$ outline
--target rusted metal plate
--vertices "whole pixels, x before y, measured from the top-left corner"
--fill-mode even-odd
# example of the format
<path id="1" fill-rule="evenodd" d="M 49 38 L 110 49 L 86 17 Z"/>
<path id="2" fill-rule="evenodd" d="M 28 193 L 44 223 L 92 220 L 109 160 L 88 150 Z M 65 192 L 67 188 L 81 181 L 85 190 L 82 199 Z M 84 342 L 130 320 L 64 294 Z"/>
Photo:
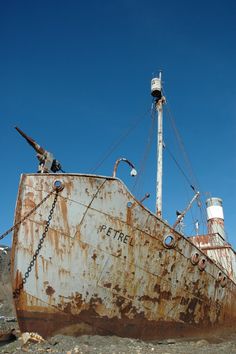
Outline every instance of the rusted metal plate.
<path id="1" fill-rule="evenodd" d="M 217 263 L 236 284 L 236 254 L 231 245 L 226 242 L 219 234 L 210 234 L 208 235 L 204 235 L 192 237 L 191 240 L 194 244 L 202 250 L 206 255 Z"/>
<path id="2" fill-rule="evenodd" d="M 145 338 L 155 338 L 179 335 L 184 331 L 186 335 L 199 333 L 210 327 L 215 328 L 236 323 L 236 284 L 227 277 L 226 284 L 222 285 L 219 279 L 220 267 L 206 256 L 205 253 L 146 209 L 136 200 L 119 180 L 97 176 L 81 175 L 37 175 L 24 175 L 21 181 L 16 211 L 16 221 L 42 200 L 51 189 L 55 180 L 59 178 L 64 184 L 64 190 L 60 192 L 51 224 L 40 253 L 21 294 L 15 302 L 20 328 L 24 331 L 36 331 L 45 337 L 57 333 L 75 334 L 90 333 L 109 334 Z M 18 286 L 32 258 L 44 229 L 53 199 L 52 195 L 45 204 L 15 231 L 13 246 L 13 289 Z M 204 269 L 199 269 L 199 264 L 193 264 L 191 258 L 194 253 L 198 253 L 200 260 L 204 259 Z M 173 239 L 173 246 L 165 245 L 164 240 L 169 234 Z"/>

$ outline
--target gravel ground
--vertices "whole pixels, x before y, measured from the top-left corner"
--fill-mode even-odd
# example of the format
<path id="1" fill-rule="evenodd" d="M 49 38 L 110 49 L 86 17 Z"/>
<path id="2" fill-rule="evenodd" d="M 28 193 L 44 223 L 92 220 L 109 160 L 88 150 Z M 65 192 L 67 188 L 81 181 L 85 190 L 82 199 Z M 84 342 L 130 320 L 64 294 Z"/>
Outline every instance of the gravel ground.
<path id="1" fill-rule="evenodd" d="M 3 316 L 14 316 L 14 309 L 12 297 L 11 276 L 10 271 L 10 267 L 11 249 L 8 249 L 6 253 L 0 251 L 0 317 Z"/>
<path id="2" fill-rule="evenodd" d="M 164 341 L 144 342 L 140 340 L 126 338 L 122 338 L 115 336 L 108 336 L 104 337 L 100 336 L 91 336 L 85 335 L 77 338 L 58 335 L 43 343 L 33 344 L 33 343 L 23 346 L 21 339 L 15 341 L 4 345 L 0 348 L 0 353 L 23 353 L 27 352 L 38 353 L 64 353 L 68 354 L 79 353 L 109 354 L 144 353 L 144 354 L 151 353 L 170 354 L 174 353 L 189 354 L 187 353 L 196 354 L 202 353 L 227 354 L 236 353 L 236 332 L 223 338 L 219 337 L 213 337 L 209 340 L 203 339 L 193 339 L 186 341 L 169 339 Z"/>

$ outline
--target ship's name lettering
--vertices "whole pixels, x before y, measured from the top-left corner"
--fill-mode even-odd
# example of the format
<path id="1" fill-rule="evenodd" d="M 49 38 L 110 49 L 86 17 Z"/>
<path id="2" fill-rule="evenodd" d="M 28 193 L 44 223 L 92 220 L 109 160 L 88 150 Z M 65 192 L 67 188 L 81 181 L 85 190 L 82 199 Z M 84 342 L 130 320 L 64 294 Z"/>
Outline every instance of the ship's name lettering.
<path id="1" fill-rule="evenodd" d="M 104 224 L 100 226 L 99 230 L 101 233 L 105 233 L 105 235 L 111 238 L 115 239 L 120 242 L 122 242 L 126 244 L 128 244 L 133 247 L 133 242 L 132 244 L 133 239 L 128 235 L 124 233 L 120 230 L 113 229 L 112 227 L 108 227 L 108 226 Z"/>

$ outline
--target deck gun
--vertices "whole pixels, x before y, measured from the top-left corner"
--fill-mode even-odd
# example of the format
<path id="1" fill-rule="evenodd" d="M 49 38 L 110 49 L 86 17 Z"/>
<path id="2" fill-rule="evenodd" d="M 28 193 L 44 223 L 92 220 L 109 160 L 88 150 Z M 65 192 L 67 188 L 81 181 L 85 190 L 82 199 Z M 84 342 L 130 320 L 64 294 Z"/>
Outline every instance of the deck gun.
<path id="1" fill-rule="evenodd" d="M 30 137 L 25 134 L 22 130 L 17 127 L 15 127 L 15 128 L 21 136 L 23 136 L 28 143 L 35 150 L 37 154 L 36 155 L 39 161 L 38 172 L 39 173 L 55 173 L 59 171 L 64 172 L 60 163 L 55 159 L 54 158 L 53 154 L 49 152 L 44 149 L 39 145 Z"/>

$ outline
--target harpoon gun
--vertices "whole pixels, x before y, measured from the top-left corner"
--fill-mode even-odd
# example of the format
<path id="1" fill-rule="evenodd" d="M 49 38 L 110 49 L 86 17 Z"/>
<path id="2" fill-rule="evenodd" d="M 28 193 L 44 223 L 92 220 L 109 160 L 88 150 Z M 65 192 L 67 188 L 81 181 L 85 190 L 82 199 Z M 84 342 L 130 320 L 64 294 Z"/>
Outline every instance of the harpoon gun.
<path id="1" fill-rule="evenodd" d="M 30 137 L 25 134 L 22 130 L 17 127 L 14 128 L 18 131 L 18 132 L 28 143 L 35 150 L 37 154 L 36 155 L 39 161 L 38 172 L 39 173 L 55 173 L 59 171 L 64 172 L 60 163 L 55 159 L 54 158 L 53 154 L 45 150 Z"/>

